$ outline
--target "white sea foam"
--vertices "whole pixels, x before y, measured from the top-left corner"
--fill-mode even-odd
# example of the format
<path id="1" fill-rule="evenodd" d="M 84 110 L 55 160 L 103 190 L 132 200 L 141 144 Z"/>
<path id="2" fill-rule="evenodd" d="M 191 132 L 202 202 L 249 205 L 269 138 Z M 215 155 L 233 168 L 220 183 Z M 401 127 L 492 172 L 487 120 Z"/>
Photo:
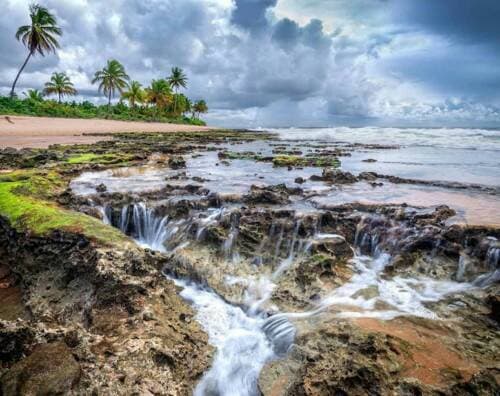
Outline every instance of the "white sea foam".
<path id="1" fill-rule="evenodd" d="M 346 127 L 333 127 L 331 128 L 295 128 L 273 129 L 269 131 L 278 133 L 281 138 L 287 140 L 303 140 L 342 141 L 367 144 L 387 144 L 408 146 L 429 146 L 478 150 L 491 150 L 500 151 L 500 130 L 453 128 L 403 128 L 369 127 L 354 128 Z"/>

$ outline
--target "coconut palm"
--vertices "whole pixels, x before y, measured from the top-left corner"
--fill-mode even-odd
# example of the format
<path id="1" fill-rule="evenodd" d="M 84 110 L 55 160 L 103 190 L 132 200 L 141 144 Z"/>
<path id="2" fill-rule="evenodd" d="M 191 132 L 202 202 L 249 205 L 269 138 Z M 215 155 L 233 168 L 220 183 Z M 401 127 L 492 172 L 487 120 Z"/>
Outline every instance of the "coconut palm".
<path id="1" fill-rule="evenodd" d="M 122 93 L 121 97 L 129 102 L 130 107 L 135 108 L 138 103 L 143 103 L 145 99 L 145 93 L 140 83 L 136 81 L 132 81 L 129 86 L 128 90 Z"/>
<path id="2" fill-rule="evenodd" d="M 176 113 L 177 105 L 177 97 L 178 91 L 180 87 L 186 88 L 188 79 L 187 78 L 182 69 L 177 67 L 173 67 L 171 70 L 171 74 L 169 78 L 167 80 L 172 88 L 174 89 L 176 95 L 174 97 L 174 113 Z"/>
<path id="3" fill-rule="evenodd" d="M 51 77 L 50 81 L 45 84 L 44 93 L 45 95 L 58 94 L 58 102 L 61 103 L 62 97 L 67 96 L 73 96 L 77 94 L 77 92 L 69 78 L 66 74 L 62 72 L 60 73 L 54 72 Z"/>
<path id="4" fill-rule="evenodd" d="M 192 112 L 193 114 L 192 118 L 194 118 L 194 114 L 193 109 L 194 105 L 192 101 L 188 98 L 186 98 L 185 107 L 184 112 L 187 113 Z"/>
<path id="5" fill-rule="evenodd" d="M 161 79 L 157 80 L 153 80 L 150 87 L 146 88 L 146 100 L 150 103 L 156 106 L 157 110 L 162 110 L 170 104 L 172 100 L 172 95 L 170 85 L 165 79 Z"/>
<path id="6" fill-rule="evenodd" d="M 193 109 L 195 113 L 198 113 L 198 119 L 200 115 L 200 114 L 205 113 L 209 110 L 208 109 L 206 102 L 203 100 L 199 100 L 194 104 Z"/>
<path id="7" fill-rule="evenodd" d="M 92 81 L 92 83 L 99 83 L 98 90 L 108 97 L 108 109 L 111 104 L 111 100 L 117 90 L 121 94 L 128 85 L 129 76 L 126 73 L 122 64 L 116 60 L 112 60 L 108 60 L 106 67 L 101 70 L 96 72 Z"/>
<path id="8" fill-rule="evenodd" d="M 37 89 L 29 89 L 28 91 L 23 93 L 28 99 L 39 102 L 43 101 L 43 93 Z"/>
<path id="9" fill-rule="evenodd" d="M 51 52 L 55 52 L 59 45 L 56 37 L 62 35 L 62 31 L 57 25 L 57 20 L 46 8 L 36 4 L 32 4 L 29 9 L 30 13 L 31 24 L 19 27 L 15 35 L 16 39 L 21 41 L 28 50 L 28 55 L 21 67 L 13 83 L 10 94 L 12 98 L 15 94 L 15 87 L 20 76 L 27 64 L 30 58 L 38 52 L 42 56 Z"/>

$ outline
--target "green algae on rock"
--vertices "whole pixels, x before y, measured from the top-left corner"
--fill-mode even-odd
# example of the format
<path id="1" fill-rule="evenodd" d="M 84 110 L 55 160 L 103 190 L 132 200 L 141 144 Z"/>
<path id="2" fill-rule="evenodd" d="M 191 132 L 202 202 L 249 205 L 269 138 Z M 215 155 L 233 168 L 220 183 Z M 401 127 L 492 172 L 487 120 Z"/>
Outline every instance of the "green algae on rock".
<path id="1" fill-rule="evenodd" d="M 302 167 L 306 166 L 313 167 L 340 167 L 340 161 L 337 157 L 321 156 L 317 157 L 315 156 L 303 157 L 295 155 L 278 155 L 273 158 L 272 162 L 274 166 L 293 167 Z"/>
<path id="2" fill-rule="evenodd" d="M 128 238 L 118 231 L 104 224 L 96 218 L 59 207 L 57 204 L 47 201 L 55 196 L 57 191 L 62 189 L 65 183 L 55 172 L 39 171 L 17 171 L 0 175 L 0 216 L 6 217 L 14 229 L 39 235 L 43 235 L 58 230 L 63 230 L 81 234 L 92 240 L 105 244 L 111 244 L 129 242 Z"/>

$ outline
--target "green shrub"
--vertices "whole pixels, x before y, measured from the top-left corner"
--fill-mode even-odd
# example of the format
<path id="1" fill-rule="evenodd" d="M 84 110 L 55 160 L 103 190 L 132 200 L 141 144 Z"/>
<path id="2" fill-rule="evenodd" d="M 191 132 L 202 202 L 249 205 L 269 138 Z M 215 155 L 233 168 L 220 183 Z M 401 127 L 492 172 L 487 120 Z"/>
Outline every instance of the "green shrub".
<path id="1" fill-rule="evenodd" d="M 104 105 L 98 106 L 88 101 L 78 103 L 74 101 L 66 103 L 59 103 L 53 100 L 36 101 L 27 98 L 25 99 L 13 98 L 0 96 L 0 114 L 11 115 L 24 115 L 69 118 L 98 118 L 127 121 L 137 121 L 175 123 L 188 124 L 200 126 L 206 125 L 205 122 L 197 118 L 191 118 L 183 116 L 173 116 L 166 112 L 157 114 L 155 109 L 148 107 L 143 107 L 131 108 L 121 102 L 111 106 Z"/>

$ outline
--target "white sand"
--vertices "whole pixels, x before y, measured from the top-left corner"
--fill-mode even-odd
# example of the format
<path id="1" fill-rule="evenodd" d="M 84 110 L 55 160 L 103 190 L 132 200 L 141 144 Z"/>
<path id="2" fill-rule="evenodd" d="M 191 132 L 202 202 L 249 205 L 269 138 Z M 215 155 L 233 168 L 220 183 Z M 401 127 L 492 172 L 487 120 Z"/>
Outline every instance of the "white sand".
<path id="1" fill-rule="evenodd" d="M 52 144 L 66 144 L 89 143 L 111 139 L 111 136 L 87 136 L 83 134 L 108 134 L 126 132 L 154 132 L 163 133 L 174 132 L 207 131 L 215 128 L 175 124 L 119 121 L 96 119 L 77 119 L 19 116 L 10 116 L 0 115 L 0 148 L 8 147 L 21 148 L 25 147 L 38 148 L 47 147 Z"/>

